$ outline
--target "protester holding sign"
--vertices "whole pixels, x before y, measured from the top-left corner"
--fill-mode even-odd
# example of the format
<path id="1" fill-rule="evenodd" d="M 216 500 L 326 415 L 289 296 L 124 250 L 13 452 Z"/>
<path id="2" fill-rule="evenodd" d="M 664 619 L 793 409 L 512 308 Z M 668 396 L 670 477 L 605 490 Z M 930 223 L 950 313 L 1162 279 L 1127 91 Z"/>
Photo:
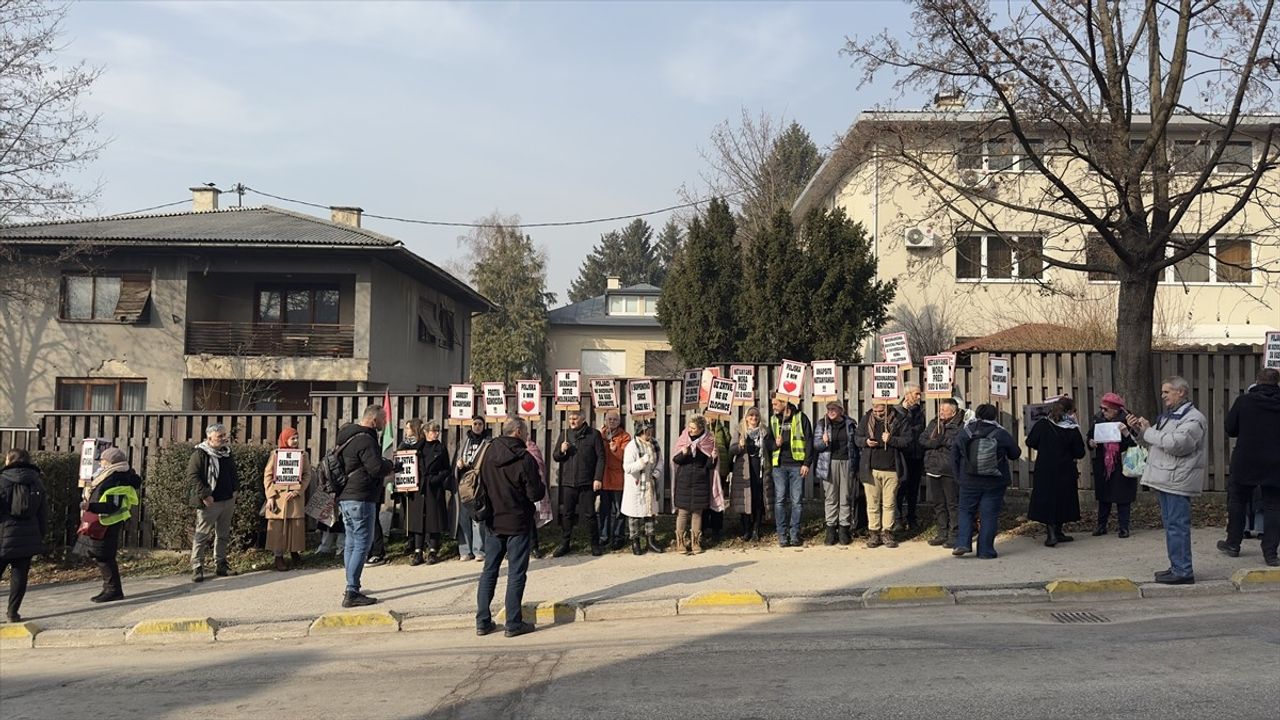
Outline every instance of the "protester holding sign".
<path id="1" fill-rule="evenodd" d="M 699 415 L 692 415 L 678 440 L 671 460 L 676 465 L 673 481 L 673 504 L 677 510 L 676 527 L 676 549 L 685 554 L 699 554 L 703 552 L 702 541 L 703 511 L 710 509 L 722 511 L 724 507 L 717 474 L 718 456 L 714 439 L 708 430 L 705 418 Z"/>
<path id="2" fill-rule="evenodd" d="M 783 547 L 801 547 L 800 530 L 803 490 L 803 481 L 807 477 L 813 462 L 812 426 L 809 419 L 793 404 L 780 397 L 775 397 L 772 403 L 773 414 L 770 419 L 770 436 L 774 441 L 774 445 L 770 447 L 772 472 L 775 492 L 775 522 L 779 545 Z"/>
<path id="3" fill-rule="evenodd" d="M 1092 462 L 1094 493 L 1098 504 L 1096 528 L 1092 535 L 1099 536 L 1107 534 L 1109 517 L 1112 506 L 1116 507 L 1118 524 L 1118 538 L 1128 538 L 1130 533 L 1131 504 L 1136 500 L 1138 479 L 1126 477 L 1123 472 L 1122 456 L 1125 450 L 1137 444 L 1123 421 L 1126 414 L 1125 401 L 1120 395 L 1110 392 L 1103 395 L 1098 413 L 1094 416 L 1088 435 L 1088 447 L 1094 451 Z M 1105 432 L 1113 433 L 1114 437 L 1102 438 Z"/>
<path id="4" fill-rule="evenodd" d="M 90 602 L 105 603 L 124 599 L 117 555 L 122 524 L 132 516 L 132 511 L 139 503 L 138 491 L 142 488 L 142 480 L 129 465 L 127 454 L 121 448 L 108 448 L 102 452 L 100 467 L 92 480 L 83 490 L 80 510 L 97 516 L 96 524 L 102 531 L 100 537 L 91 530 L 79 535 L 73 553 L 90 557 L 96 564 L 103 582 L 101 593 L 90 598 Z"/>
<path id="5" fill-rule="evenodd" d="M 601 432 L 605 452 L 605 468 L 600 495 L 599 522 L 601 541 L 613 550 L 620 550 L 626 543 L 626 537 L 624 533 L 625 519 L 621 511 L 621 505 L 624 481 L 623 458 L 626 447 L 631 441 L 631 435 L 621 427 L 620 415 L 617 410 L 609 410 L 605 415 L 605 426 Z"/>
<path id="6" fill-rule="evenodd" d="M 575 410 L 568 413 L 569 428 L 564 431 L 556 442 L 552 457 L 559 465 L 559 492 L 562 541 L 553 552 L 553 557 L 561 557 L 569 553 L 574 528 L 580 515 L 584 516 L 588 529 L 592 556 L 599 556 L 603 554 L 596 514 L 597 493 L 602 489 L 606 459 L 602 435 L 586 423 L 582 412 Z"/>
<path id="7" fill-rule="evenodd" d="M 767 513 L 768 499 L 771 489 L 771 467 L 773 440 L 768 426 L 762 422 L 760 408 L 752 407 L 747 410 L 739 429 L 739 434 L 731 446 L 730 451 L 734 461 L 730 492 L 730 510 L 739 514 L 743 541 L 759 541 Z"/>
<path id="8" fill-rule="evenodd" d="M 911 531 L 917 527 L 917 508 L 923 471 L 924 450 L 918 442 L 925 429 L 925 417 L 921 391 L 918 384 L 909 382 L 904 384 L 903 400 L 893 409 L 905 418 L 904 433 L 900 439 L 905 472 L 901 474 L 896 498 L 897 510 L 892 529 Z"/>
<path id="9" fill-rule="evenodd" d="M 925 451 L 924 466 L 927 479 L 929 496 L 933 498 L 936 536 L 928 541 L 929 545 L 952 549 L 955 540 L 958 514 L 958 488 L 951 456 L 951 449 L 963 425 L 958 403 L 953 397 L 940 400 L 938 407 L 938 416 L 929 424 L 920 440 L 920 445 Z"/>
<path id="10" fill-rule="evenodd" d="M 483 417 L 475 416 L 464 438 L 455 458 L 456 477 L 450 488 L 453 493 L 454 510 L 448 514 L 457 519 L 455 531 L 459 555 L 464 560 L 471 561 L 483 558 L 483 548 L 484 536 L 487 531 L 482 524 L 476 522 L 466 504 L 460 502 L 457 497 L 456 483 L 475 460 L 482 445 L 492 438 L 491 430 L 487 427 Z"/>
<path id="11" fill-rule="evenodd" d="M 298 434 L 293 427 L 283 429 L 278 438 L 278 448 L 268 460 L 262 474 L 266 500 L 263 513 L 267 520 L 266 549 L 274 553 L 274 570 L 279 571 L 288 570 L 283 554 L 289 552 L 292 565 L 298 566 L 306 543 L 305 508 L 304 498 L 311 483 L 311 467 L 305 452 L 298 449 L 299 443 Z M 287 482 L 280 482 L 281 478 L 288 478 Z M 292 467 L 295 462 L 299 467 Z"/>
<path id="12" fill-rule="evenodd" d="M 440 424 L 434 421 L 424 424 L 421 419 L 415 418 L 407 421 L 400 449 L 415 451 L 418 455 L 418 484 L 416 490 L 405 495 L 405 528 L 410 540 L 411 557 L 410 564 L 416 566 L 425 563 L 431 565 L 438 562 L 442 535 L 451 528 L 445 492 L 450 483 L 451 471 L 448 449 L 442 441 Z"/>
<path id="13" fill-rule="evenodd" d="M 1077 463 L 1085 454 L 1084 442 L 1075 417 L 1075 404 L 1071 397 L 1060 397 L 1054 404 L 1048 417 L 1040 420 L 1032 428 L 1026 440 L 1027 447 L 1038 450 L 1034 467 L 1034 479 L 1028 512 L 1028 518 L 1045 524 L 1048 533 L 1044 545 L 1052 548 L 1061 542 L 1071 542 L 1074 538 L 1063 531 L 1063 524 L 1080 520 L 1078 485 L 1079 473 Z"/>
<path id="14" fill-rule="evenodd" d="M 818 420 L 814 432 L 813 446 L 817 456 L 817 475 L 823 484 L 826 531 L 825 544 L 829 546 L 837 544 L 848 545 L 852 542 L 853 499 L 857 492 L 853 485 L 854 472 L 859 456 L 859 450 L 856 443 L 854 421 L 845 414 L 843 405 L 835 400 L 827 403 L 825 416 Z"/>
<path id="15" fill-rule="evenodd" d="M 855 440 L 861 451 L 859 474 L 867 498 L 868 530 L 867 548 L 881 547 L 897 548 L 898 544 L 892 532 L 895 521 L 897 491 L 900 479 L 907 472 L 903 454 L 912 442 L 907 417 L 882 401 L 873 401 L 872 409 L 867 412 L 856 429 Z"/>

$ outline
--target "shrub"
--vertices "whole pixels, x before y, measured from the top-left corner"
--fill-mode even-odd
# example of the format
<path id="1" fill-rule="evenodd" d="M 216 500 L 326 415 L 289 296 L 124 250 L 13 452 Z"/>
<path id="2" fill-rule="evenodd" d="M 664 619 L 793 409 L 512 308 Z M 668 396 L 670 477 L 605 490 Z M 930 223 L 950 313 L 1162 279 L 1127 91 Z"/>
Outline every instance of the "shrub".
<path id="1" fill-rule="evenodd" d="M 186 476 L 187 465 L 195 446 L 190 444 L 173 444 L 160 449 L 152 461 L 149 476 L 145 478 L 147 511 L 152 520 L 157 544 L 165 549 L 184 549 L 190 547 L 194 531 L 195 514 L 190 504 L 190 486 Z M 272 451 L 271 447 L 259 445 L 233 445 L 231 453 L 237 469 L 239 481 L 230 541 L 231 551 L 255 546 L 262 531 L 263 521 L 259 512 L 265 500 L 262 473 Z"/>
<path id="2" fill-rule="evenodd" d="M 36 451 L 32 453 L 32 461 L 41 471 L 48 498 L 48 526 L 45 536 L 45 541 L 51 553 L 65 551 L 75 540 L 74 531 L 78 525 L 81 490 L 78 485 L 79 457 L 77 453 Z"/>

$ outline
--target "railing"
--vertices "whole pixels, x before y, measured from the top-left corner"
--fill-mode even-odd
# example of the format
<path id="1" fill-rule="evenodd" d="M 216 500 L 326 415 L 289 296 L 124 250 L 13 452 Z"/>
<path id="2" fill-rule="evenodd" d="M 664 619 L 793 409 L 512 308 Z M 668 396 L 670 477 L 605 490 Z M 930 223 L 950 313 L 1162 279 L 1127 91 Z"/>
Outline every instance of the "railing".
<path id="1" fill-rule="evenodd" d="M 301 324 L 201 321 L 192 321 L 187 324 L 185 352 L 190 355 L 310 357 L 354 357 L 354 327 L 350 325 L 324 324 Z"/>

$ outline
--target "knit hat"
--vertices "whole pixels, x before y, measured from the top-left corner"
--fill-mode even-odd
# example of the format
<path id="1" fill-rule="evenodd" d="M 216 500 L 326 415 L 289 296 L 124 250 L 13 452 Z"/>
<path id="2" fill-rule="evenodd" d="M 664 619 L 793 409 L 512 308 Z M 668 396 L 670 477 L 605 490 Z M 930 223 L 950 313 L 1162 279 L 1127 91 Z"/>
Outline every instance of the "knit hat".
<path id="1" fill-rule="evenodd" d="M 1100 401 L 1102 405 L 1110 406 L 1123 411 L 1125 408 L 1125 402 L 1122 396 L 1113 392 L 1109 392 L 1104 394 Z"/>

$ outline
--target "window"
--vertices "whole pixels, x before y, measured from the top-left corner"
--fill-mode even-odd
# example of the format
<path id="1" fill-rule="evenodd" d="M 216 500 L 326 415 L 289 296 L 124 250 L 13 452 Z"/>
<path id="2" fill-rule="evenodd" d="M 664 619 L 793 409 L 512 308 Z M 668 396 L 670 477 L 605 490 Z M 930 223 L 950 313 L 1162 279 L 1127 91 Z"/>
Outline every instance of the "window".
<path id="1" fill-rule="evenodd" d="M 1253 147 L 1251 141 L 1228 141 L 1223 148 L 1217 168 L 1217 172 L 1233 174 L 1247 174 L 1253 172 Z"/>
<path id="2" fill-rule="evenodd" d="M 956 278 L 963 280 L 1034 280 L 1042 278 L 1044 265 L 1043 254 L 1043 237 L 1031 234 L 1014 236 L 986 235 L 965 235 L 956 239 Z"/>
<path id="3" fill-rule="evenodd" d="M 258 323 L 313 324 L 335 325 L 339 323 L 340 313 L 340 291 L 334 286 L 275 286 L 259 288 L 257 295 L 257 310 L 255 315 Z"/>
<path id="4" fill-rule="evenodd" d="M 1199 284 L 1228 283 L 1250 284 L 1252 280 L 1252 251 L 1250 238 L 1245 237 L 1224 236 L 1213 238 L 1203 247 L 1194 254 L 1165 269 L 1160 281 L 1164 283 L 1195 283 Z M 1086 262 L 1119 269 L 1119 262 L 1111 248 L 1097 236 L 1091 236 L 1086 245 Z M 1115 282 L 1117 278 L 1115 273 L 1089 272 L 1088 280 L 1095 282 Z M 1169 255 L 1182 248 L 1176 241 L 1170 245 Z"/>
<path id="5" fill-rule="evenodd" d="M 581 353 L 581 372 L 587 376 L 626 376 L 626 352 L 622 350 L 591 350 L 583 349 Z"/>
<path id="6" fill-rule="evenodd" d="M 1034 166 L 1022 144 L 1017 138 L 1009 136 L 984 141 L 973 139 L 966 142 L 957 153 L 957 170 L 975 170 L 987 172 L 1026 172 L 1034 170 Z M 1044 159 L 1044 140 L 1028 138 L 1028 142 L 1031 152 Z"/>
<path id="7" fill-rule="evenodd" d="M 1088 280 L 1097 282 L 1104 281 L 1116 281 L 1119 267 L 1119 260 L 1114 251 L 1099 235 L 1089 235 L 1086 240 L 1086 263 L 1093 265 L 1101 265 L 1110 269 L 1110 272 L 1088 271 Z"/>
<path id="8" fill-rule="evenodd" d="M 424 298 L 419 297 L 417 311 L 417 328 L 416 337 L 419 342 L 431 344 L 436 344 L 440 336 L 436 303 L 429 301 Z"/>
<path id="9" fill-rule="evenodd" d="M 106 378 L 90 378 L 86 379 L 57 379 L 55 406 L 57 410 L 74 411 L 119 412 L 139 412 L 145 410 L 146 380 Z"/>
<path id="10" fill-rule="evenodd" d="M 454 312 L 447 310 L 441 310 L 439 316 L 443 342 L 443 346 L 449 348 L 453 348 L 457 341 L 455 319 Z"/>
<path id="11" fill-rule="evenodd" d="M 607 314 L 613 316 L 656 316 L 658 296 L 610 295 L 608 299 Z"/>
<path id="12" fill-rule="evenodd" d="M 60 318 L 65 320 L 137 323 L 145 319 L 151 291 L 151 276 L 140 272 L 113 275 L 63 275 L 62 283 Z"/>
<path id="13" fill-rule="evenodd" d="M 1171 168 L 1174 173 L 1185 174 L 1197 174 L 1203 171 L 1208 164 L 1211 147 L 1207 141 L 1185 140 L 1174 140 L 1171 156 Z"/>

